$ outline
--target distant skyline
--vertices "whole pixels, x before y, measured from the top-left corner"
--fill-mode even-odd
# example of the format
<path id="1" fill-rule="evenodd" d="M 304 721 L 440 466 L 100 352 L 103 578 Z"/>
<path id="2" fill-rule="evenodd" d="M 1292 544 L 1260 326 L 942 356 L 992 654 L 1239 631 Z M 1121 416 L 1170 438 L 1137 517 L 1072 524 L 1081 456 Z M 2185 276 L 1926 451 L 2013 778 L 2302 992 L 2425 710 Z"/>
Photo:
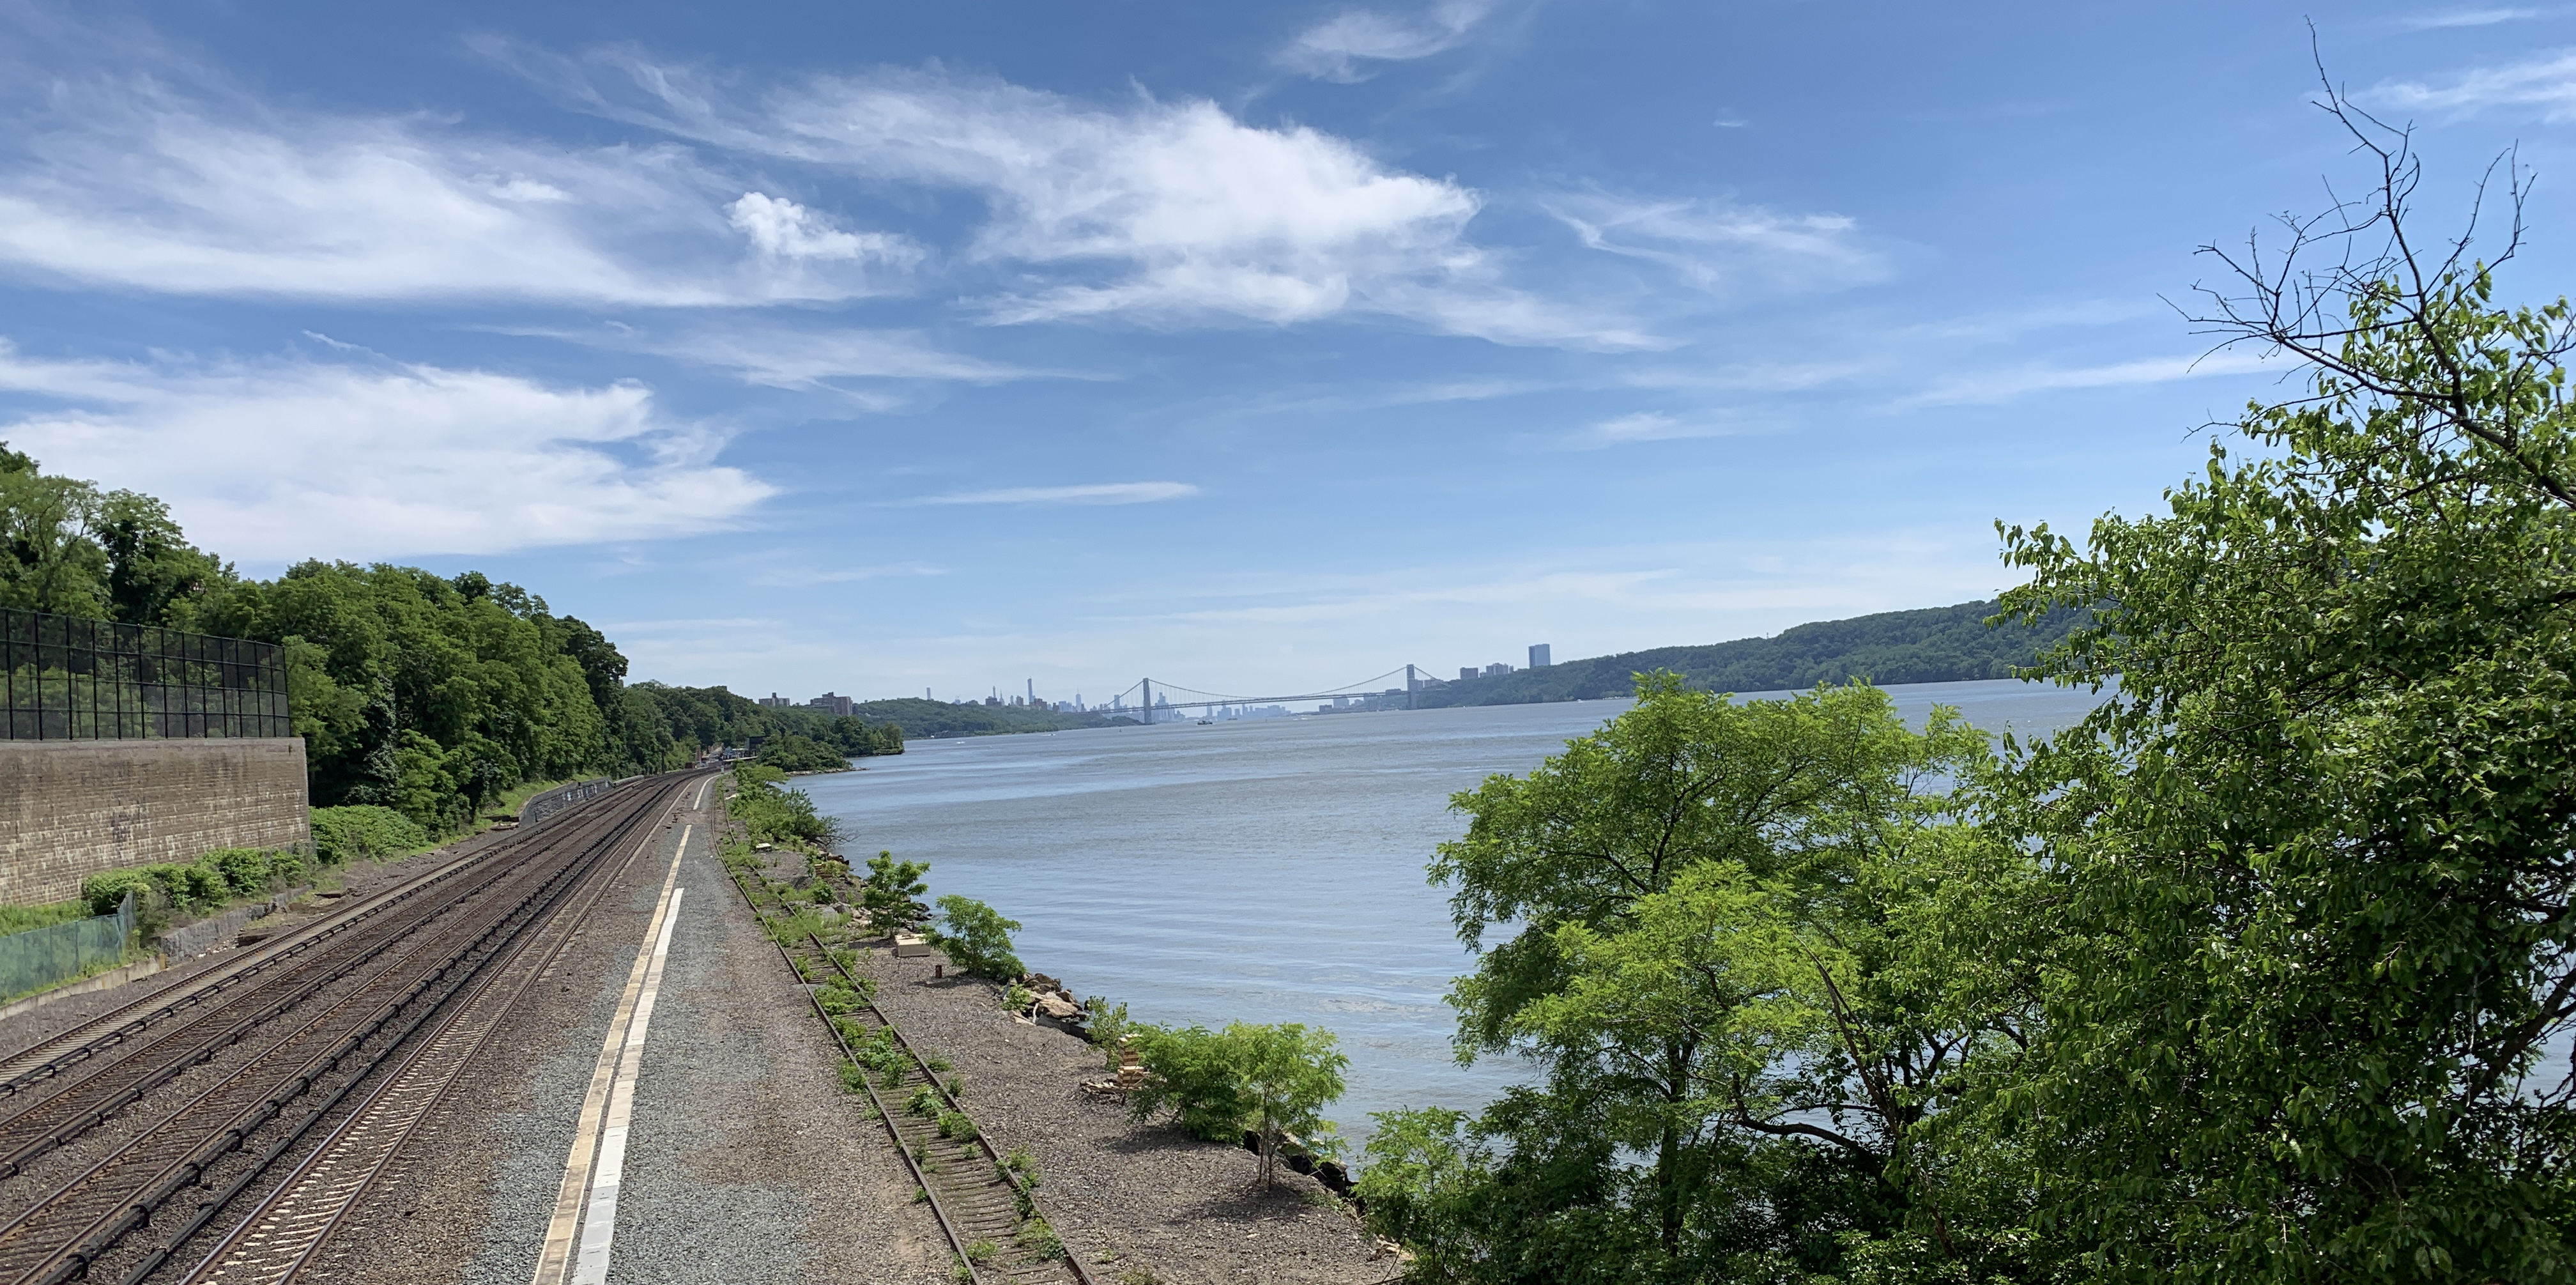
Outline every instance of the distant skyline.
<path id="1" fill-rule="evenodd" d="M 0 435 L 56 471 L 164 496 L 197 542 L 265 576 L 304 556 L 485 570 L 605 629 L 645 678 L 793 696 L 1111 695 L 1143 675 L 1225 692 L 1317 691 L 1413 662 L 1436 674 L 1520 658 L 1542 640 L 1562 659 L 1766 634 L 1802 622 L 1985 598 L 2008 583 L 1991 525 L 2146 512 L 2204 456 L 2202 425 L 2283 388 L 2248 352 L 2216 353 L 2176 311 L 2217 269 L 2192 253 L 2369 180 L 2312 99 L 2311 41 L 2360 103 L 2418 128 L 2426 228 L 2453 231 L 2479 176 L 2508 147 L 2540 177 L 2506 299 L 2555 299 L 2576 259 L 2563 166 L 2576 113 L 2576 9 L 2386 5 L 1930 6 L 1458 0 L 1373 4 L 605 5 L 0 3 Z"/>

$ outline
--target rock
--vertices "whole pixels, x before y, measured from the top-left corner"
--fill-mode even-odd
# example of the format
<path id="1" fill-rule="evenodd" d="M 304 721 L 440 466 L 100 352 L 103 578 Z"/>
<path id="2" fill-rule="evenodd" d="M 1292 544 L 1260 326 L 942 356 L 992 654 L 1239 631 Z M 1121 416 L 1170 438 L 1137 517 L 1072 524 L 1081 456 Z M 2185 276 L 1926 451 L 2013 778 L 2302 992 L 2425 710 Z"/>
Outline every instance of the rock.
<path id="1" fill-rule="evenodd" d="M 1040 993 L 1035 1002 L 1035 1015 L 1058 1022 L 1079 1021 L 1083 1015 L 1083 1009 L 1060 993 Z"/>
<path id="2" fill-rule="evenodd" d="M 1060 981 L 1047 975 L 1031 972 L 1024 977 L 1023 983 L 1030 990 L 1043 993 L 1052 992 L 1059 992 L 1065 989 Z"/>

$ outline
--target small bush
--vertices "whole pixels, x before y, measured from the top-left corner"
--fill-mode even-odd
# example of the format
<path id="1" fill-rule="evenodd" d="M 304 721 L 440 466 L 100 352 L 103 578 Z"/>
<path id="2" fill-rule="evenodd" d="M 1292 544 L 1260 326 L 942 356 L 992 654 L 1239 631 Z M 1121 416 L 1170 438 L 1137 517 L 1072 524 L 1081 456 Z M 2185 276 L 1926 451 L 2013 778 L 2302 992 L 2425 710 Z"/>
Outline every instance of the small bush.
<path id="1" fill-rule="evenodd" d="M 998 981 L 1009 981 L 1025 974 L 1027 970 L 1014 952 L 1010 935 L 1025 925 L 1006 918 L 981 901 L 952 894 L 938 898 L 938 904 L 947 923 L 945 930 L 930 934 L 930 941 L 964 972 Z"/>
<path id="2" fill-rule="evenodd" d="M 863 1092 L 867 1086 L 866 1079 L 867 1069 L 858 1063 L 844 1061 L 839 1068 L 840 1077 L 845 1091 L 855 1094 Z"/>
<path id="3" fill-rule="evenodd" d="M 432 837 L 417 822 L 390 808 L 368 805 L 311 809 L 310 822 L 316 855 L 324 865 L 338 865 L 354 859 L 382 860 L 402 856 L 429 845 Z"/>
<path id="4" fill-rule="evenodd" d="M 1089 1035 L 1095 1046 L 1101 1050 L 1107 1067 L 1114 1070 L 1120 1065 L 1121 1037 L 1130 1029 L 1128 1006 L 1124 1003 L 1112 1005 L 1107 997 L 1095 995 L 1087 998 L 1084 1005 Z"/>
<path id="5" fill-rule="evenodd" d="M 945 1109 L 936 1092 L 927 1085 L 916 1089 L 907 1101 L 905 1109 L 910 1114 L 927 1119 L 937 1119 Z"/>
<path id="6" fill-rule="evenodd" d="M 928 1203 L 930 1196 L 924 1187 L 917 1185 L 914 1190 L 913 1197 L 913 1203 L 920 1204 Z"/>
<path id="7" fill-rule="evenodd" d="M 927 890 L 923 878 L 929 868 L 928 863 L 895 860 L 890 851 L 881 851 L 867 866 L 868 872 L 861 884 L 861 907 L 868 916 L 872 930 L 886 934 L 921 922 L 925 910 L 916 899 Z"/>
<path id="8" fill-rule="evenodd" d="M 972 1142 L 979 1136 L 979 1130 L 972 1118 L 963 1112 L 942 1110 L 937 1114 L 938 1126 L 941 1136 L 960 1142 Z"/>
<path id="9" fill-rule="evenodd" d="M 1024 1144 L 1012 1148 L 1003 1161 L 1005 1167 L 1019 1176 L 1025 1185 L 1032 1188 L 1042 1185 L 1042 1176 L 1033 1155 Z"/>
<path id="10" fill-rule="evenodd" d="M 989 1239 L 978 1239 L 965 1246 L 965 1253 L 968 1260 L 980 1266 L 991 1261 L 1000 1254 L 1000 1245 Z"/>

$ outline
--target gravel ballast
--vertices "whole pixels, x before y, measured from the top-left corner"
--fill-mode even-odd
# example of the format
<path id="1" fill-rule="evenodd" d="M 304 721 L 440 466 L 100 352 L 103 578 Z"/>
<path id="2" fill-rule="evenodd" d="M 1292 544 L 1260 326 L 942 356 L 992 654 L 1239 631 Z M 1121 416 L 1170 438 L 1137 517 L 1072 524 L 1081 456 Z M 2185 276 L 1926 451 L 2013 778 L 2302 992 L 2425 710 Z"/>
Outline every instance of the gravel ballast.
<path id="1" fill-rule="evenodd" d="M 932 977 L 937 956 L 899 959 L 875 949 L 860 966 L 879 980 L 878 1006 L 924 1053 L 945 1056 L 966 1079 L 962 1103 L 1000 1150 L 1025 1145 L 1037 1158 L 1043 1178 L 1039 1200 L 1067 1244 L 1098 1281 L 1206 1285 L 1253 1282 L 1371 1285 L 1398 1277 L 1398 1263 L 1377 1253 L 1356 1219 L 1313 1178 L 1282 1171 L 1278 1187 L 1265 1193 L 1257 1185 L 1258 1157 L 1245 1149 L 1197 1140 L 1166 1124 L 1134 1122 L 1121 1099 L 1081 1088 L 1108 1076 L 1100 1051 L 1069 1032 L 1024 1022 L 1000 1007 L 1000 990 L 987 981 Z"/>

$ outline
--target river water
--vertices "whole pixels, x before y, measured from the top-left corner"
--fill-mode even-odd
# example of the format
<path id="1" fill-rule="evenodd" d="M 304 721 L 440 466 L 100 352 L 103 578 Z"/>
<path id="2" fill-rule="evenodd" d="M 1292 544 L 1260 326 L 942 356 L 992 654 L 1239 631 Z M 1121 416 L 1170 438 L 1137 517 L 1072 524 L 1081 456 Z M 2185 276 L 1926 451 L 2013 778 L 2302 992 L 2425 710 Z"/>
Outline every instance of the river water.
<path id="1" fill-rule="evenodd" d="M 930 864 L 931 893 L 977 897 L 1024 924 L 1016 945 L 1028 967 L 1062 978 L 1075 993 L 1128 1002 L 1133 1018 L 1161 1023 L 1300 1022 L 1333 1028 L 1351 1059 L 1347 1094 L 1332 1112 L 1355 1145 L 1367 1133 L 1368 1113 L 1400 1106 L 1479 1107 L 1527 1070 L 1508 1058 L 1461 1068 L 1451 1056 L 1452 1012 L 1440 1001 L 1452 977 L 1471 966 L 1447 915 L 1447 893 L 1424 879 L 1435 846 L 1464 832 L 1447 799 L 1493 773 L 1521 773 L 1631 705 L 1625 700 L 1326 715 L 908 742 L 904 756 L 863 760 L 865 771 L 801 779 L 823 813 L 842 819 L 854 858 L 885 849 Z M 1957 707 L 1978 727 L 2030 736 L 2073 724 L 2095 703 L 2091 693 L 2004 680 L 1890 687 L 1900 711 L 1917 724 L 1935 702 Z"/>

